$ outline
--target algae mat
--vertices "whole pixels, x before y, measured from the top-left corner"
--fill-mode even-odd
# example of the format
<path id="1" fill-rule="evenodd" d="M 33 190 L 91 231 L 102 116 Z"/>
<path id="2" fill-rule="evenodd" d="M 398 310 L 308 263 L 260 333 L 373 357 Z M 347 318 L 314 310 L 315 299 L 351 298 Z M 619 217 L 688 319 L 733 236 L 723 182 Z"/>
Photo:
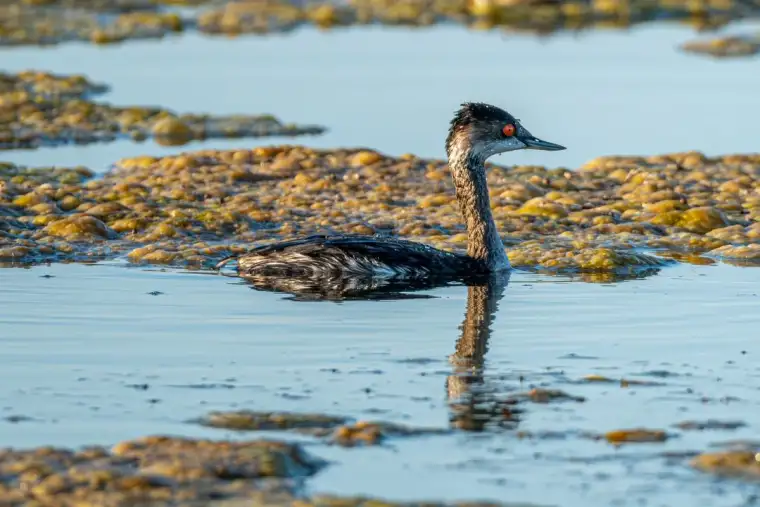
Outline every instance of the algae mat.
<path id="1" fill-rule="evenodd" d="M 184 145 L 192 141 L 220 138 L 314 135 L 324 132 L 324 127 L 286 124 L 269 114 L 253 115 L 216 116 L 205 114 L 179 114 L 159 107 L 119 107 L 92 101 L 90 97 L 108 92 L 108 85 L 92 82 L 82 75 L 58 75 L 40 71 L 26 71 L 15 74 L 0 73 L 0 150 L 29 149 L 67 144 L 82 145 L 126 139 L 141 141 L 151 138 L 160 144 L 170 146 Z"/>
<path id="2" fill-rule="evenodd" d="M 6 262 L 23 263 L 113 258 L 120 255 L 139 263 L 208 267 L 226 255 L 243 252 L 250 245 L 318 232 L 400 235 L 449 249 L 463 249 L 467 240 L 445 162 L 409 156 L 391 157 L 369 150 L 317 150 L 296 146 L 271 146 L 252 150 L 203 151 L 166 157 L 137 157 L 116 162 L 113 172 L 95 180 L 87 169 L 28 169 L 7 164 L 1 167 L 2 245 L 0 255 Z M 652 272 L 674 260 L 707 265 L 718 259 L 750 267 L 760 260 L 760 158 L 756 155 L 732 155 L 710 158 L 696 152 L 648 157 L 608 157 L 595 160 L 576 171 L 529 166 L 508 168 L 491 166 L 488 172 L 492 208 L 512 263 L 518 267 L 558 272 L 627 273 Z"/>
<path id="3" fill-rule="evenodd" d="M 615 28 L 623 30 L 641 24 L 675 19 L 700 31 L 722 27 L 736 21 L 758 18 L 760 6 L 755 0 L 743 3 L 726 1 L 692 2 L 687 1 L 659 2 L 632 0 L 537 2 L 529 1 L 480 1 L 462 0 L 389 2 L 381 0 L 356 0 L 346 3 L 325 2 L 255 1 L 234 1 L 230 2 L 191 0 L 148 2 L 144 0 L 84 2 L 46 0 L 0 5 L 0 45 L 9 46 L 31 45 L 52 45 L 75 41 L 104 45 L 123 43 L 130 40 L 161 39 L 194 30 L 208 36 L 238 36 L 242 34 L 264 35 L 291 31 L 307 24 L 324 30 L 377 24 L 388 26 L 425 27 L 436 24 L 457 23 L 476 30 L 493 29 L 541 34 Z M 751 40 L 725 39 L 707 45 L 687 43 L 681 47 L 690 52 L 739 56 L 746 56 L 756 53 Z"/>

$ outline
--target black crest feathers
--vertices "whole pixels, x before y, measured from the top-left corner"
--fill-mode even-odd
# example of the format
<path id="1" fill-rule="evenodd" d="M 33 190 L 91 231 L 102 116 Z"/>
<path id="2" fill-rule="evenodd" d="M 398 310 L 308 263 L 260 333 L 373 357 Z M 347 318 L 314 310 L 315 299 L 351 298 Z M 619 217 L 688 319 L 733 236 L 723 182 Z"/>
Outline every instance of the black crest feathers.
<path id="1" fill-rule="evenodd" d="M 446 148 L 448 153 L 456 135 L 460 132 L 470 128 L 473 124 L 503 124 L 516 122 L 515 118 L 503 109 L 489 104 L 476 102 L 464 102 L 456 112 L 450 123 L 450 127 L 446 141 Z"/>

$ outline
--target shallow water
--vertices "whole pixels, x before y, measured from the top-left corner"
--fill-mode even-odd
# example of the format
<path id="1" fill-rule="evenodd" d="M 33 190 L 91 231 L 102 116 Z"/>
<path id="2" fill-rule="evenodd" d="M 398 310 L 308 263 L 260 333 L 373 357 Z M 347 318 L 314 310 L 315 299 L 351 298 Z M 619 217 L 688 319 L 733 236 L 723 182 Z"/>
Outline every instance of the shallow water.
<path id="1" fill-rule="evenodd" d="M 680 54 L 674 46 L 694 35 L 690 29 L 661 25 L 632 30 L 560 35 L 548 39 L 442 27 L 414 31 L 372 28 L 323 33 L 310 29 L 268 38 L 208 39 L 194 35 L 161 42 L 133 42 L 103 49 L 73 43 L 56 48 L 3 50 L 4 69 L 40 68 L 63 73 L 83 73 L 114 88 L 103 100 L 118 104 L 157 104 L 184 111 L 272 113 L 287 121 L 327 124 L 329 133 L 313 138 L 218 141 L 171 148 L 127 143 L 0 153 L 0 159 L 32 165 L 86 165 L 101 171 L 124 156 L 287 142 L 322 147 L 366 145 L 388 153 L 443 157 L 443 139 L 451 111 L 463 100 L 491 101 L 511 109 L 537 135 L 568 146 L 567 152 L 514 154 L 494 161 L 575 167 L 601 154 L 650 154 L 695 149 L 711 154 L 758 151 L 755 122 L 759 112 L 757 60 L 718 61 Z M 465 286 L 427 291 L 436 298 L 380 302 L 306 303 L 251 289 L 233 279 L 174 270 L 136 268 L 117 262 L 97 265 L 59 265 L 0 270 L 0 444 L 14 446 L 104 444 L 152 433 L 246 437 L 185 422 L 209 411 L 239 409 L 311 411 L 443 428 L 448 426 L 447 382 L 468 296 Z M 737 505 L 760 492 L 756 486 L 714 480 L 687 468 L 683 459 L 669 465 L 662 451 L 703 451 L 716 441 L 753 437 L 760 421 L 756 333 L 760 320 L 760 268 L 679 265 L 642 280 L 599 285 L 522 272 L 513 274 L 493 324 L 485 366 L 485 385 L 496 394 L 544 386 L 587 397 L 586 403 L 527 404 L 520 431 L 612 430 L 639 426 L 672 430 L 681 435 L 665 443 L 631 445 L 620 448 L 570 435 L 558 440 L 518 440 L 512 432 L 434 436 L 392 441 L 388 447 L 349 450 L 315 444 L 314 452 L 335 462 L 307 485 L 312 491 L 371 494 L 394 499 L 486 499 L 562 505 Z M 685 419 L 740 419 L 749 425 L 735 431 L 680 432 L 670 426 Z M 662 382 L 660 387 L 578 383 L 581 377 L 592 374 Z M 31 418 L 14 424 L 11 415 Z"/>
<path id="2" fill-rule="evenodd" d="M 256 291 L 229 278 L 192 273 L 131 268 L 115 263 L 101 266 L 59 265 L 1 271 L 5 289 L 0 292 L 3 362 L 2 415 L 25 415 L 33 420 L 18 423 L 0 422 L 0 441 L 17 445 L 108 443 L 149 433 L 232 436 L 229 432 L 200 428 L 185 421 L 211 411 L 236 409 L 314 411 L 399 422 L 415 426 L 448 427 L 446 385 L 467 299 L 466 287 L 450 287 L 426 292 L 436 298 L 407 301 L 324 303 L 293 302 L 277 294 Z M 528 404 L 520 431 L 610 430 L 643 426 L 682 434 L 666 444 L 634 444 L 618 450 L 608 444 L 568 435 L 564 440 L 517 440 L 512 432 L 466 433 L 395 440 L 388 447 L 350 450 L 318 446 L 313 452 L 338 461 L 308 484 L 313 491 L 374 494 L 402 499 L 421 498 L 523 500 L 546 504 L 605 505 L 633 505 L 645 497 L 655 505 L 733 505 L 751 486 L 723 485 L 727 495 L 719 495 L 712 480 L 688 469 L 683 463 L 668 465 L 661 452 L 706 450 L 713 441 L 753 437 L 760 422 L 756 330 L 760 324 L 760 270 L 725 266 L 699 267 L 685 265 L 667 269 L 652 278 L 609 284 L 569 283 L 567 279 L 514 272 L 497 311 L 484 364 L 486 385 L 498 395 L 539 385 L 586 397 L 586 403 Z M 733 431 L 680 432 L 670 426 L 685 419 L 743 420 L 749 426 Z M 576 383 L 584 376 L 597 373 L 610 377 L 657 381 L 661 386 Z"/>

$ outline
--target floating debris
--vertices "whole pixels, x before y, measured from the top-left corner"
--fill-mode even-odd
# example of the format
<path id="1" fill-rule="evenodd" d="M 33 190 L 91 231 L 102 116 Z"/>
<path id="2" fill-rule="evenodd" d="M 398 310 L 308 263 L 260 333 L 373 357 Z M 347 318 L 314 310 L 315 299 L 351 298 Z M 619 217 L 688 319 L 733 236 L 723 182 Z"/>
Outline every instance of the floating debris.
<path id="1" fill-rule="evenodd" d="M 733 430 L 748 426 L 742 421 L 724 421 L 712 419 L 701 421 L 684 421 L 673 425 L 676 427 L 683 430 L 695 430 L 699 431 L 712 430 Z"/>
<path id="2" fill-rule="evenodd" d="M 725 451 L 727 452 L 710 453 L 706 453 L 698 455 L 690 462 L 691 466 L 701 471 L 725 477 L 729 477 L 756 480 L 760 479 L 760 455 L 754 451 Z"/>
<path id="3" fill-rule="evenodd" d="M 631 429 L 611 431 L 604 434 L 604 438 L 610 443 L 618 445 L 628 443 L 646 443 L 663 442 L 672 436 L 661 430 L 653 430 L 641 428 L 637 428 L 635 429 Z"/>
<path id="4" fill-rule="evenodd" d="M 565 440 L 569 438 L 577 438 L 591 440 L 597 440 L 601 439 L 601 436 L 595 433 L 589 431 L 573 430 L 560 430 L 554 431 L 550 430 L 540 431 L 533 431 L 521 430 L 514 433 L 518 439 L 527 440 Z"/>
<path id="5" fill-rule="evenodd" d="M 681 49 L 686 52 L 707 55 L 719 58 L 731 58 L 751 56 L 760 53 L 760 35 L 752 36 L 737 36 L 721 37 L 704 40 L 689 41 L 681 45 Z"/>
<path id="6" fill-rule="evenodd" d="M 583 402 L 587 401 L 584 397 L 571 395 L 561 390 L 549 389 L 535 388 L 525 393 L 518 393 L 509 398 L 516 401 L 532 401 L 530 402 L 545 404 L 551 402 L 564 401 Z"/>
<path id="7" fill-rule="evenodd" d="M 10 416 L 5 416 L 1 418 L 3 421 L 14 424 L 36 421 L 36 419 L 28 416 L 22 415 L 8 415 Z"/>
<path id="8" fill-rule="evenodd" d="M 352 447 L 360 445 L 378 445 L 388 438 L 416 436 L 448 433 L 447 429 L 425 428 L 414 428 L 401 425 L 383 422 L 359 421 L 352 425 L 346 425 L 338 427 L 331 435 L 331 440 L 336 444 L 347 447 Z"/>
<path id="9" fill-rule="evenodd" d="M 213 412 L 193 422 L 209 427 L 240 431 L 283 430 L 294 430 L 333 429 L 347 422 L 348 418 L 318 414 L 279 412 L 258 412 L 248 410 L 229 412 Z"/>
<path id="10" fill-rule="evenodd" d="M 615 379 L 596 374 L 591 374 L 582 378 L 579 382 L 586 383 L 618 384 L 623 388 L 633 386 L 661 386 L 665 384 L 658 382 L 641 380 L 627 379 L 623 378 L 619 379 Z"/>

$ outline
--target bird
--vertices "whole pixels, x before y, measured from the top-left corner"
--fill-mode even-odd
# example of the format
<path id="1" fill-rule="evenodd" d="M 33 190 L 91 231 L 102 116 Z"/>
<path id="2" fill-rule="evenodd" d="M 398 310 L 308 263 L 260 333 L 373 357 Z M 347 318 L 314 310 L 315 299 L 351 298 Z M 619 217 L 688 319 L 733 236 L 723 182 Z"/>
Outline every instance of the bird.
<path id="1" fill-rule="evenodd" d="M 260 286 L 291 292 L 302 292 L 310 289 L 318 291 L 323 281 L 340 292 L 347 284 L 341 280 L 352 279 L 350 286 L 357 290 L 393 282 L 397 286 L 404 281 L 454 279 L 470 276 L 483 276 L 510 270 L 511 266 L 492 215 L 486 179 L 485 161 L 497 154 L 526 149 L 552 151 L 565 150 L 563 146 L 537 138 L 516 118 L 502 108 L 482 102 L 464 102 L 451 118 L 445 144 L 449 168 L 454 184 L 459 208 L 467 230 L 468 240 L 466 253 L 444 251 L 425 244 L 387 235 L 321 234 L 255 247 L 245 253 L 223 259 L 216 266 L 217 270 L 231 260 L 236 259 L 239 276 L 257 281 Z"/>

